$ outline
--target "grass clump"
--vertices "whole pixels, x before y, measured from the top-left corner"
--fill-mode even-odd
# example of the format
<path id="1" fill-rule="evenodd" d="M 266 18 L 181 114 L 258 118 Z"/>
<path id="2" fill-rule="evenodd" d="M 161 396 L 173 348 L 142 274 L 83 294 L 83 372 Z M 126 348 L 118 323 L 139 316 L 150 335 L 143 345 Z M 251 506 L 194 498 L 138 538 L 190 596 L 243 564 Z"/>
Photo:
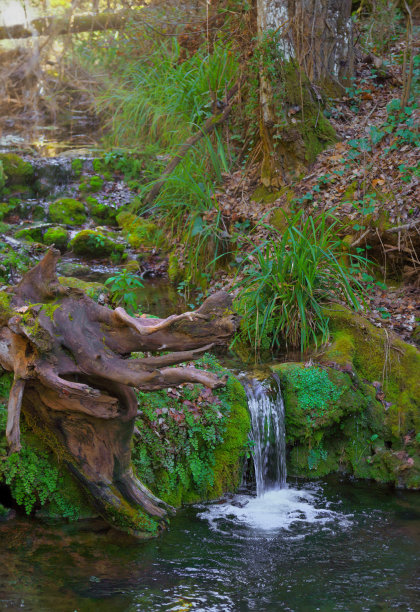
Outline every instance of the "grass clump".
<path id="1" fill-rule="evenodd" d="M 282 235 L 272 227 L 270 237 L 257 247 L 247 256 L 241 269 L 242 277 L 235 286 L 239 291 L 235 306 L 243 316 L 241 335 L 253 344 L 256 354 L 263 349 L 278 348 L 284 345 L 305 349 L 312 343 L 325 342 L 329 336 L 328 319 L 321 305 L 334 301 L 343 301 L 357 310 L 363 298 L 363 287 L 342 263 L 342 244 L 337 235 L 337 219 L 324 213 L 316 217 L 305 217 L 302 210 L 287 219 L 287 227 Z M 359 256 L 348 255 L 353 266 L 359 266 L 366 261 Z"/>

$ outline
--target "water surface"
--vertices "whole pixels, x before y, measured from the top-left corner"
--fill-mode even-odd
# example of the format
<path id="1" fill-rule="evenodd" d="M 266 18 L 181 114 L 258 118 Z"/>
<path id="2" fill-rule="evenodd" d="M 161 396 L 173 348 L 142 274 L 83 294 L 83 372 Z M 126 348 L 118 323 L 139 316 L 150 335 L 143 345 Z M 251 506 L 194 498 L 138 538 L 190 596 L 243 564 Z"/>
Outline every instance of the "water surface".
<path id="1" fill-rule="evenodd" d="M 289 489 L 267 494 L 261 498 L 239 495 L 219 504 L 183 509 L 172 521 L 170 530 L 157 539 L 143 543 L 109 529 L 102 522 L 49 526 L 24 518 L 0 525 L 0 550 L 2 557 L 0 572 L 0 610 L 69 611 L 168 611 L 197 610 L 221 612 L 256 610 L 273 611 L 285 610 L 302 611 L 417 610 L 420 599 L 418 575 L 420 542 L 419 494 L 393 491 L 371 485 L 330 480 L 323 483 L 289 483 Z"/>

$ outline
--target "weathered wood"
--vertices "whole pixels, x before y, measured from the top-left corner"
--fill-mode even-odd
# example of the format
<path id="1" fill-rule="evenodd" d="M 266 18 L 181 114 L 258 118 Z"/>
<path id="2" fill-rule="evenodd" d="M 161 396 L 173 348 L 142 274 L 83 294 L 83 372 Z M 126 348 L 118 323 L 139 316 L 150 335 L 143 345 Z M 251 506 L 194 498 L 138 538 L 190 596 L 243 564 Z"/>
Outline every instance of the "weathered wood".
<path id="1" fill-rule="evenodd" d="M 231 300 L 228 294 L 220 292 L 207 299 L 197 311 L 162 319 L 130 317 L 121 307 L 114 311 L 99 305 L 79 290 L 62 288 L 54 271 L 60 252 L 50 249 L 39 264 L 27 273 L 12 293 L 11 302 L 13 314 L 0 331 L 0 365 L 16 374 L 9 402 L 8 438 L 12 451 L 19 450 L 19 419 L 20 407 L 30 427 L 41 434 L 90 495 L 93 505 L 106 520 L 144 538 L 146 532 L 136 523 L 139 508 L 163 528 L 170 508 L 154 496 L 135 477 L 132 471 L 130 446 L 137 412 L 137 402 L 133 387 L 145 390 L 163 389 L 189 382 L 198 383 L 214 388 L 224 385 L 225 380 L 210 372 L 192 367 L 169 367 L 175 364 L 190 362 L 212 346 L 225 343 L 236 329 L 237 320 L 231 309 Z M 170 350 L 170 354 L 134 359 L 127 359 L 132 351 Z"/>
<path id="2" fill-rule="evenodd" d="M 34 36 L 45 36 L 54 35 L 54 36 L 93 31 L 117 30 L 125 28 L 130 21 L 142 21 L 142 16 L 136 12 L 132 12 L 121 11 L 116 13 L 73 15 L 71 17 L 53 16 L 43 17 L 32 20 L 28 25 L 18 24 L 11 26 L 0 26 L 0 40 L 9 39 L 17 39 L 30 38 Z"/>

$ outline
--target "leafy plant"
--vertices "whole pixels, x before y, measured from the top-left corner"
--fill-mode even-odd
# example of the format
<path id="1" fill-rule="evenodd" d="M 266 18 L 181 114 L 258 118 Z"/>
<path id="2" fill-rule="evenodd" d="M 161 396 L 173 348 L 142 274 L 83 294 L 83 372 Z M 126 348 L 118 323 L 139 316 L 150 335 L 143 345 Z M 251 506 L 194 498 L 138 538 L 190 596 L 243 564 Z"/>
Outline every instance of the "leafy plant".
<path id="1" fill-rule="evenodd" d="M 235 306 L 243 316 L 241 335 L 253 344 L 256 354 L 262 349 L 279 347 L 283 344 L 300 347 L 303 352 L 312 341 L 316 343 L 328 340 L 328 319 L 323 312 L 322 306 L 328 302 L 341 300 L 358 310 L 363 299 L 363 286 L 347 269 L 344 263 L 342 243 L 337 236 L 337 220 L 331 214 L 323 213 L 315 217 L 305 217 L 303 210 L 292 216 L 286 216 L 288 226 L 282 235 L 272 227 L 271 236 L 263 243 L 253 249 L 245 259 L 240 271 L 241 277 L 234 286 L 239 292 Z M 349 254 L 351 264 L 359 266 L 367 261 L 360 256 Z"/>
<path id="2" fill-rule="evenodd" d="M 139 288 L 144 286 L 139 277 L 125 269 L 124 269 L 117 274 L 109 278 L 105 281 L 105 285 L 110 285 L 111 299 L 115 306 L 123 305 L 130 314 L 133 314 L 137 307 L 137 303 L 135 293 L 135 289 Z"/>

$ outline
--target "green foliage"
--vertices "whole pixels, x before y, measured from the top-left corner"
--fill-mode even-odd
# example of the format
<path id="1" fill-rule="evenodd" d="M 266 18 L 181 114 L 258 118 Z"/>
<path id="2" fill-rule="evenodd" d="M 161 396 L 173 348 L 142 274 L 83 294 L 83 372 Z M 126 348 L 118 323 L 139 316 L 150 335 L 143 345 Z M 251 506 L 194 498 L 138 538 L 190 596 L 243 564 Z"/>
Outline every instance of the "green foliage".
<path id="1" fill-rule="evenodd" d="M 4 170 L 3 163 L 0 159 L 0 196 L 2 195 L 4 187 L 5 187 L 7 177 L 5 172 Z"/>
<path id="2" fill-rule="evenodd" d="M 123 269 L 117 274 L 109 278 L 105 281 L 105 285 L 109 285 L 109 289 L 111 294 L 111 299 L 114 305 L 118 306 L 122 305 L 130 314 L 134 314 L 137 308 L 137 302 L 135 290 L 144 286 L 139 277 L 125 269 Z"/>
<path id="3" fill-rule="evenodd" d="M 111 255 L 117 260 L 122 257 L 124 250 L 124 246 L 115 242 L 115 241 L 96 230 L 82 230 L 76 234 L 69 244 L 69 247 L 73 250 L 75 254 L 90 257 L 103 257 Z"/>
<path id="4" fill-rule="evenodd" d="M 86 214 L 84 205 L 80 202 L 71 198 L 62 198 L 49 205 L 49 216 L 54 223 L 73 226 L 74 225 L 83 225 L 86 221 Z"/>
<path id="5" fill-rule="evenodd" d="M 289 372 L 289 382 L 293 384 L 297 394 L 297 401 L 298 407 L 306 413 L 306 419 L 309 425 L 314 424 L 319 418 L 324 416 L 330 402 L 334 403 L 337 402 L 342 392 L 339 387 L 335 386 L 331 381 L 326 371 L 318 367 L 311 367 L 309 368 L 297 368 Z"/>
<path id="6" fill-rule="evenodd" d="M 9 456 L 1 463 L 1 474 L 6 484 L 10 486 L 11 492 L 14 498 L 19 505 L 23 506 L 27 514 L 30 514 L 35 507 L 49 504 L 51 512 L 56 512 L 60 515 L 71 520 L 77 520 L 80 513 L 80 508 L 71 496 L 72 490 L 64 480 L 56 463 L 49 452 L 24 444 L 20 452 Z"/>
<path id="7" fill-rule="evenodd" d="M 242 386 L 230 375 L 226 388 L 212 391 L 200 385 L 185 385 L 180 389 L 147 393 L 138 392 L 140 415 L 137 421 L 138 432 L 133 451 L 133 461 L 142 480 L 148 484 L 156 494 L 178 507 L 183 502 L 197 501 L 211 495 L 211 490 L 221 495 L 228 481 L 238 477 L 238 457 L 245 452 L 245 445 L 249 428 L 249 419 L 245 410 L 244 422 L 230 422 L 235 413 L 237 402 L 247 404 Z M 213 356 L 206 355 L 196 365 L 218 372 L 223 371 Z M 228 441 L 230 457 L 221 459 L 218 455 Z M 238 483 L 231 482 L 233 487 Z M 232 425 L 236 431 L 231 431 Z"/>
<path id="8" fill-rule="evenodd" d="M 212 112 L 212 96 L 223 98 L 226 87 L 233 83 L 238 67 L 237 60 L 228 45 L 216 42 L 212 53 L 208 55 L 205 45 L 184 61 L 179 61 L 181 50 L 175 37 L 170 43 L 149 39 L 149 53 L 134 58 L 125 56 L 109 85 L 104 92 L 100 101 L 100 107 L 103 113 L 109 117 L 109 122 L 112 127 L 112 137 L 116 146 L 153 142 L 159 142 L 162 147 L 177 145 L 189 136 L 191 125 L 201 124 Z M 89 63 L 89 50 L 85 48 L 83 53 Z M 94 49 L 95 59 L 99 59 Z"/>
<path id="9" fill-rule="evenodd" d="M 322 214 L 316 217 L 305 217 L 302 210 L 293 216 L 287 217 L 287 226 L 282 235 L 272 227 L 272 236 L 259 246 L 255 247 L 245 259 L 241 269 L 242 278 L 234 285 L 239 291 L 235 306 L 243 316 L 241 336 L 253 344 L 256 353 L 263 349 L 278 347 L 283 343 L 305 350 L 311 342 L 325 342 L 328 338 L 328 319 L 323 313 L 321 305 L 331 301 L 343 300 L 358 310 L 363 291 L 361 284 L 349 272 L 341 261 L 343 247 L 337 235 L 337 221 L 332 215 Z M 350 255 L 354 266 L 365 262 L 360 256 Z"/>

